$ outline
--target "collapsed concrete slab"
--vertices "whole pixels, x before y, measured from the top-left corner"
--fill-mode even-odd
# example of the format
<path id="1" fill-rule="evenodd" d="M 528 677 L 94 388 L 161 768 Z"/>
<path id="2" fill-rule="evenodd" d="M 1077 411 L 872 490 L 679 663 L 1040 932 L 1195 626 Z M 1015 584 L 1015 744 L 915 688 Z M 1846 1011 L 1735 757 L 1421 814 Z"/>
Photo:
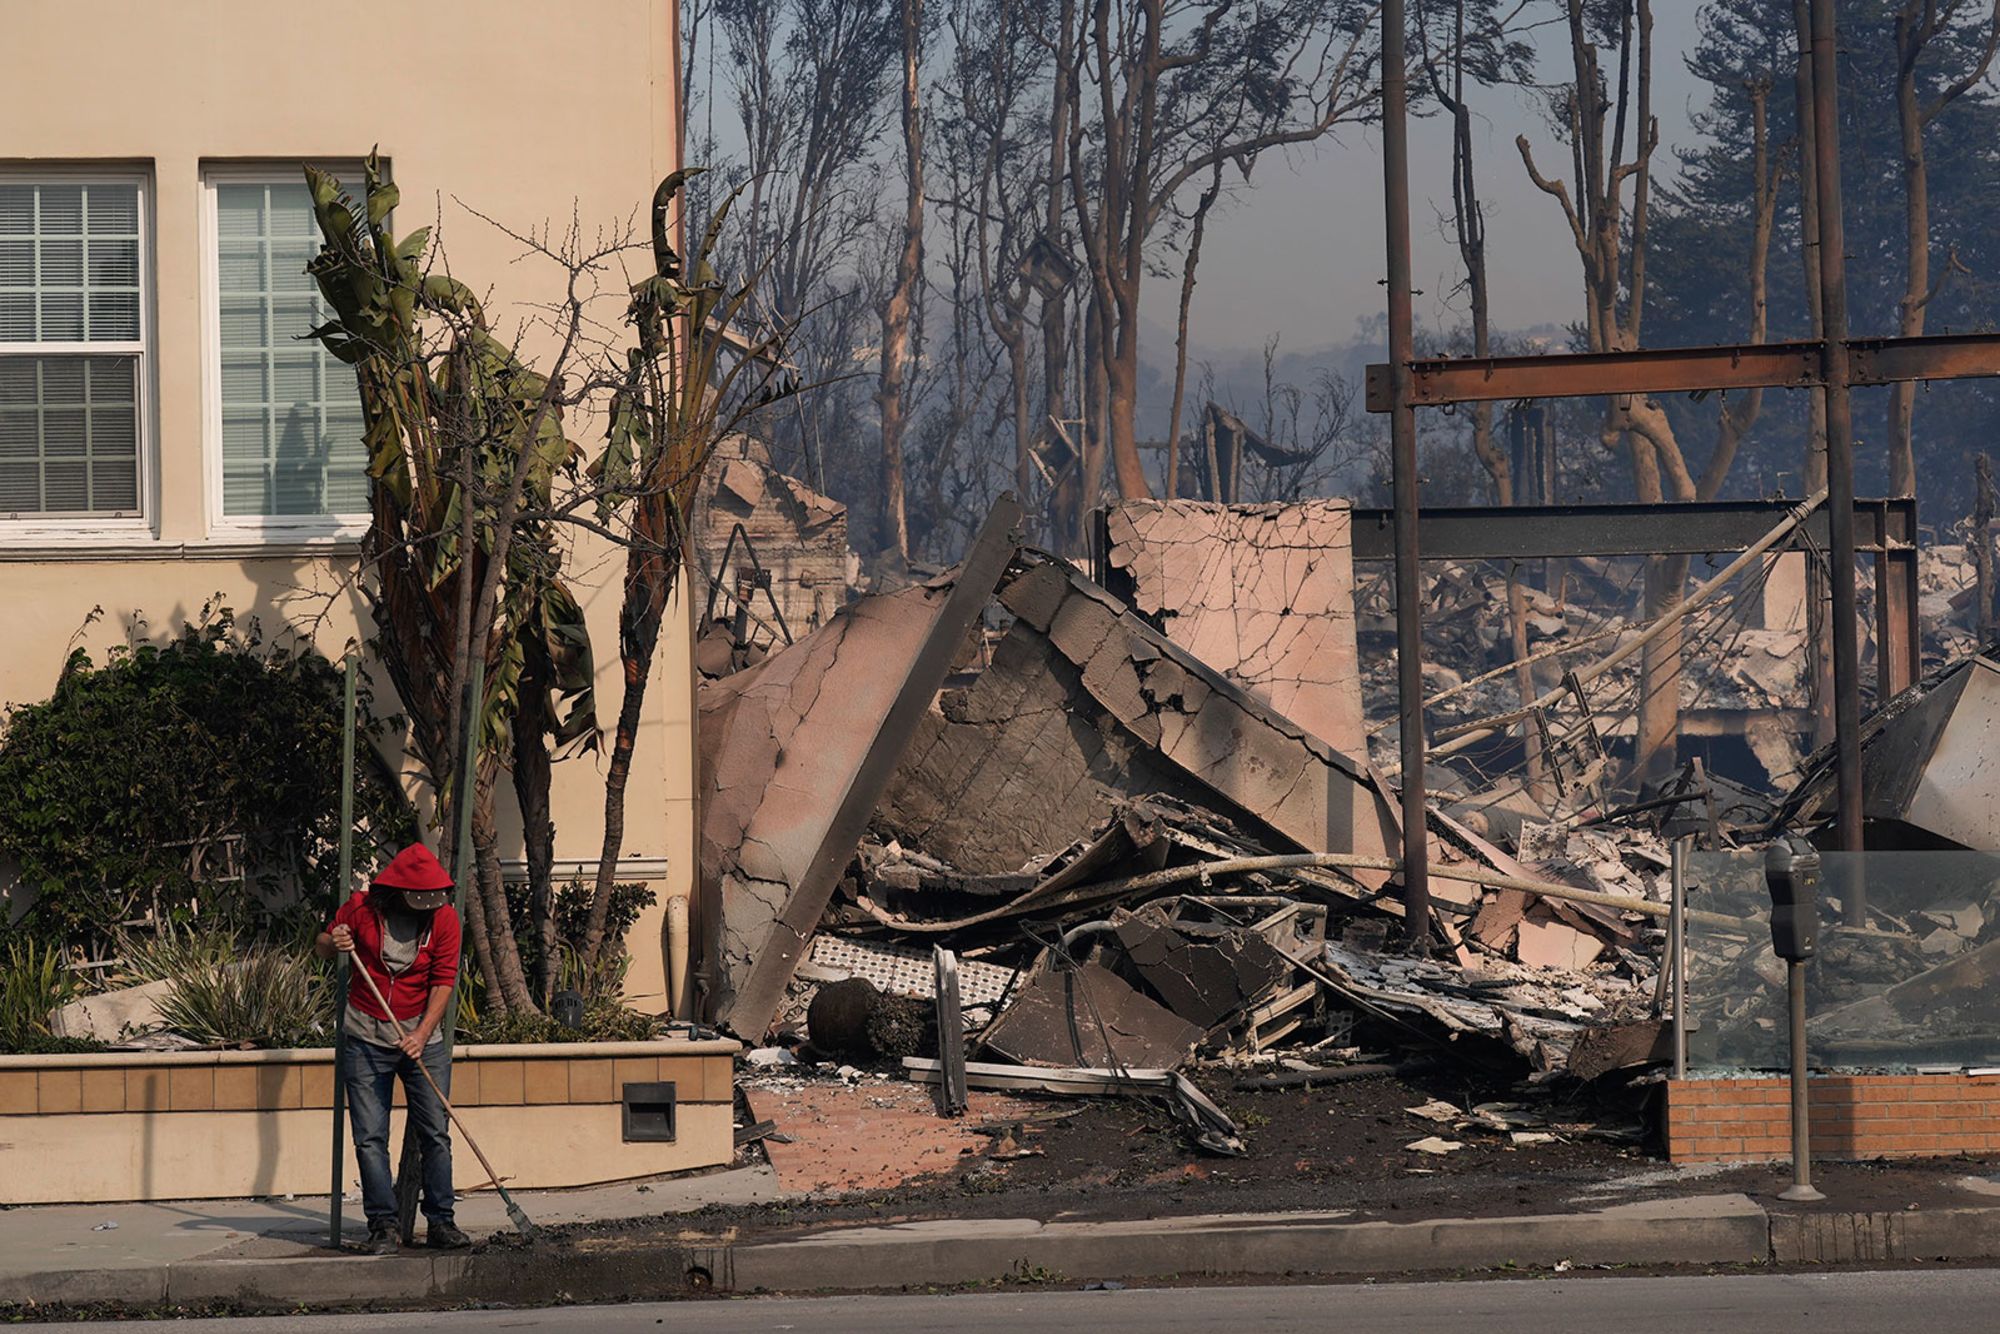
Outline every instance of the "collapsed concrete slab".
<path id="1" fill-rule="evenodd" d="M 1320 499 L 1289 504 L 1225 505 L 1194 501 L 1137 500 L 1112 505 L 1105 511 L 1100 560 L 1105 586 L 1159 625 L 1168 638 L 1290 720 L 1349 757 L 1366 754 L 1354 611 L 1351 506 L 1344 500 Z"/>
<path id="2" fill-rule="evenodd" d="M 1401 837 L 1386 789 L 1369 771 L 1264 704 L 1150 626 L 1068 564 L 1042 556 L 1006 582 L 999 599 L 1017 618 L 981 677 L 923 720 L 877 817 L 890 832 L 967 871 L 995 873 L 1019 868 L 1047 849 L 1069 846 L 1101 825 L 1131 796 L 1159 793 L 1199 803 L 1301 850 L 1387 855 Z M 1361 871 L 1356 881 L 1372 888 L 1381 882 Z"/>
<path id="3" fill-rule="evenodd" d="M 959 569 L 940 580 L 851 605 L 810 636 L 753 668 L 702 687 L 700 704 L 702 822 L 701 832 L 704 1016 L 736 1032 L 753 1037 L 765 1032 L 881 793 L 1014 552 L 1019 505 L 1005 496 L 995 506 Z"/>

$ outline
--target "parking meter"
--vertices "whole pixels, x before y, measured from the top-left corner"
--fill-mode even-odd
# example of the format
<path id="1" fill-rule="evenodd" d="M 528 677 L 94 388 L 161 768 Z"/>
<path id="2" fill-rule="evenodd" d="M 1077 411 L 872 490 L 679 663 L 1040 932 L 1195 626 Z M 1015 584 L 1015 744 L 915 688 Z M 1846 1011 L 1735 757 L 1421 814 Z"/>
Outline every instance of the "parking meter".
<path id="1" fill-rule="evenodd" d="M 1821 860 L 1818 851 L 1803 839 L 1788 836 L 1769 845 L 1765 856 L 1765 875 L 1772 902 L 1771 929 L 1774 953 L 1787 962 L 1803 962 L 1814 957 L 1817 933 L 1817 898 L 1821 877 Z"/>

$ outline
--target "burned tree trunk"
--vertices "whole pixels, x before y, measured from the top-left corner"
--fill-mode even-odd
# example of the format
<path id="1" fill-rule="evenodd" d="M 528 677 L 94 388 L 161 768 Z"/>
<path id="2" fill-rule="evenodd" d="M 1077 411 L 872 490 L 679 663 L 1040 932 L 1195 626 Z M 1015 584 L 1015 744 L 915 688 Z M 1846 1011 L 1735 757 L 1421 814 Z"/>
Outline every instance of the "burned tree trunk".
<path id="1" fill-rule="evenodd" d="M 923 190 L 923 149 L 919 73 L 922 42 L 923 0 L 901 0 L 903 87 L 901 116 L 905 154 L 906 205 L 893 287 L 883 309 L 881 365 L 877 398 L 881 428 L 882 547 L 907 562 L 910 552 L 903 450 L 915 312 L 922 265 L 924 213 Z"/>
<path id="2" fill-rule="evenodd" d="M 1957 19 L 1963 3 L 1938 4 L 1937 0 L 1904 0 L 1895 17 L 1897 71 L 1895 96 L 1901 153 L 1901 172 L 1905 203 L 1905 287 L 1898 305 L 1898 333 L 1907 338 L 1924 334 L 1927 307 L 1938 293 L 1931 276 L 1929 182 L 1924 135 L 1928 126 L 1954 101 L 1984 78 L 2000 41 L 2000 3 L 1987 25 L 1984 47 L 1962 79 L 1940 88 L 1935 97 L 1925 99 L 1920 88 L 1919 65 L 1924 55 Z M 1915 495 L 1913 422 L 1916 382 L 1905 380 L 1891 386 L 1889 424 L 1889 486 L 1892 496 Z"/>

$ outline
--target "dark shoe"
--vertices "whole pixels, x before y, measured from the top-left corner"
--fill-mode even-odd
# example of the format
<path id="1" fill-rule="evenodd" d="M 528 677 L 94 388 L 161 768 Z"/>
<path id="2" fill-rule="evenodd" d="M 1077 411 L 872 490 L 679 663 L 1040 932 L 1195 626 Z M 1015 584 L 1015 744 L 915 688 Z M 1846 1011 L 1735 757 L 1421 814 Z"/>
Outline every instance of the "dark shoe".
<path id="1" fill-rule="evenodd" d="M 371 1228 L 364 1248 L 366 1253 L 374 1255 L 394 1255 L 399 1253 L 400 1245 L 396 1230 L 389 1228 Z"/>
<path id="2" fill-rule="evenodd" d="M 469 1248 L 472 1244 L 471 1238 L 452 1224 L 446 1223 L 431 1223 L 427 1229 L 427 1244 L 429 1248 L 443 1250 L 460 1250 Z"/>

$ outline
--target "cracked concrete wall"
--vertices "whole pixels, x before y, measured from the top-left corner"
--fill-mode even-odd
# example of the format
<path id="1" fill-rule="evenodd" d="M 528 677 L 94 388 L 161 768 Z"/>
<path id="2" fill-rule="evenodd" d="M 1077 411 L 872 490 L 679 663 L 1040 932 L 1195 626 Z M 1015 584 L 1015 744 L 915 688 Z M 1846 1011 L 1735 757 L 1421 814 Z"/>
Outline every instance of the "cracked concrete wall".
<path id="1" fill-rule="evenodd" d="M 877 815 L 887 830 L 972 873 L 1005 873 L 1088 834 L 1124 798 L 1165 792 L 1262 825 L 1301 849 L 1385 855 L 1399 840 L 1393 812 L 1365 770 L 1227 681 L 1066 564 L 1051 560 L 1031 567 L 1003 586 L 999 599 L 1018 618 L 976 684 L 946 697 L 920 730 Z"/>
<path id="2" fill-rule="evenodd" d="M 1169 639 L 1344 755 L 1366 756 L 1354 607 L 1351 510 L 1344 499 L 1236 506 L 1194 501 L 1139 500 L 1119 503 L 1106 509 L 1107 562 L 1113 589 L 1162 626 Z"/>
<path id="3" fill-rule="evenodd" d="M 732 677 L 703 685 L 699 695 L 702 811 L 700 856 L 711 1014 L 725 1010 L 825 837 L 840 803 L 904 684 L 908 668 L 933 626 L 951 587 L 941 582 L 855 603 L 792 648 Z"/>

